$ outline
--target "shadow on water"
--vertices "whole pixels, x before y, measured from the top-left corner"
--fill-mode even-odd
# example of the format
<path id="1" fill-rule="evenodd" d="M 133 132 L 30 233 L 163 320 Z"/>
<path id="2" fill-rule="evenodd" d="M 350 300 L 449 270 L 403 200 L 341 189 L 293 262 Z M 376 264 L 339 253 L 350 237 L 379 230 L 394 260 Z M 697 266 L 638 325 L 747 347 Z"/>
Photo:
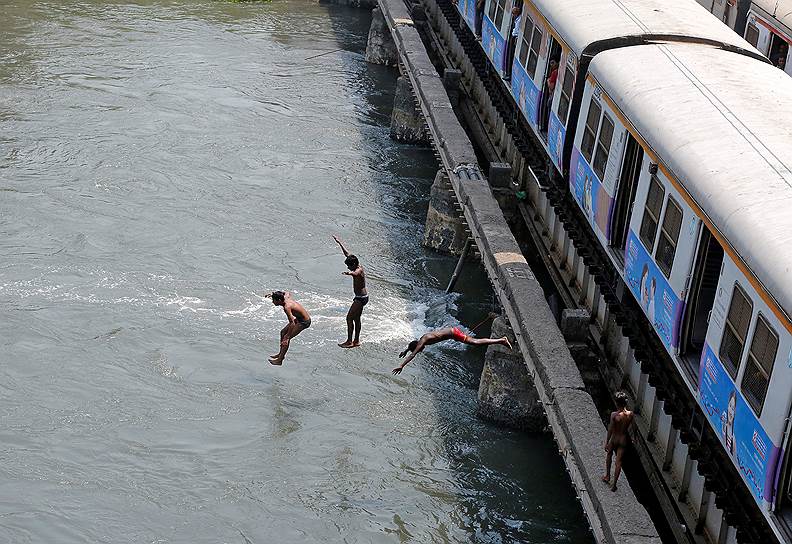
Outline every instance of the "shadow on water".
<path id="1" fill-rule="evenodd" d="M 464 350 L 452 347 L 426 352 L 420 364 L 424 369 L 419 379 L 429 381 L 446 455 L 457 478 L 456 516 L 452 518 L 473 542 L 591 542 L 589 529 L 551 436 L 547 434 L 532 435 L 501 429 L 483 422 L 475 416 L 477 390 L 485 351 L 481 349 Z M 440 294 L 456 263 L 456 258 L 428 251 L 420 246 L 431 184 L 438 166 L 430 149 L 394 143 L 387 138 L 397 71 L 383 66 L 366 65 L 354 75 L 365 99 L 363 137 L 375 141 L 381 163 L 372 165 L 384 179 L 376 186 L 377 200 L 393 208 L 413 235 L 403 237 L 398 229 L 387 241 L 396 255 L 417 255 L 415 262 L 409 264 L 413 275 L 425 278 L 425 282 L 411 296 L 430 296 L 423 322 L 428 329 L 460 323 L 470 328 L 497 304 L 481 263 L 468 263 L 453 295 Z M 370 19 L 357 9 L 328 6 L 327 12 L 338 35 L 339 48 L 364 55 Z M 485 323 L 475 334 L 485 337 L 489 332 L 489 323 Z M 432 486 L 426 486 L 425 493 L 433 494 Z"/>

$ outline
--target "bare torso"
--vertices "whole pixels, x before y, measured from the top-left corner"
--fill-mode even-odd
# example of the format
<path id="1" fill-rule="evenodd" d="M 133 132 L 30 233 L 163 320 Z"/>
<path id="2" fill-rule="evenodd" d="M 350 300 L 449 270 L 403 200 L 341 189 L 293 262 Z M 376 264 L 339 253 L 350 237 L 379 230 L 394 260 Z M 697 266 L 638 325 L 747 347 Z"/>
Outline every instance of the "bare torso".
<path id="1" fill-rule="evenodd" d="M 625 409 L 612 412 L 610 420 L 610 430 L 611 434 L 609 444 L 612 447 L 625 447 L 629 442 L 628 430 L 633 420 L 633 412 Z"/>
<path id="2" fill-rule="evenodd" d="M 362 266 L 357 268 L 356 272 L 360 272 L 352 276 L 353 278 L 353 288 L 355 296 L 363 296 L 367 295 L 366 283 L 365 278 L 365 273 Z"/>
<path id="3" fill-rule="evenodd" d="M 445 328 L 432 331 L 423 335 L 420 339 L 426 345 L 432 345 L 441 341 L 448 340 L 453 338 L 452 329 L 450 328 Z"/>
<path id="4" fill-rule="evenodd" d="M 293 299 L 287 298 L 284 305 L 284 313 L 288 309 L 292 314 L 298 321 L 306 321 L 310 319 L 310 315 L 306 309 L 299 303 Z"/>

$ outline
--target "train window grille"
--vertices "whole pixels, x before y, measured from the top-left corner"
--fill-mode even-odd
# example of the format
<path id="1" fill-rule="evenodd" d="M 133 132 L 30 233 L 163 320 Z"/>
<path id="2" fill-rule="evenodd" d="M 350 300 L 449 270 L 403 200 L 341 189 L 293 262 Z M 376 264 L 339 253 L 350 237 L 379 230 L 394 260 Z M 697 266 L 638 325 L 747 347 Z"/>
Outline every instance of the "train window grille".
<path id="1" fill-rule="evenodd" d="M 519 58 L 519 62 L 521 66 L 526 67 L 528 56 L 530 49 L 530 39 L 533 34 L 534 24 L 532 19 L 526 15 L 524 15 L 526 20 L 523 32 L 521 36 L 521 40 Z"/>
<path id="2" fill-rule="evenodd" d="M 735 284 L 721 342 L 719 353 L 722 364 L 734 379 L 736 378 L 752 315 L 752 302 L 747 296 L 739 285 Z"/>
<path id="3" fill-rule="evenodd" d="M 640 229 L 640 238 L 647 250 L 651 254 L 654 248 L 654 243 L 665 193 L 665 190 L 655 175 L 652 175 Z"/>
<path id="4" fill-rule="evenodd" d="M 746 367 L 742 380 L 741 387 L 745 400 L 752 406 L 757 416 L 761 415 L 769 384 L 770 378 L 778 347 L 779 338 L 761 314 L 757 320 L 747 360 Z"/>
<path id="5" fill-rule="evenodd" d="M 560 98 L 559 97 L 558 113 L 558 117 L 564 127 L 566 125 L 567 115 L 569 110 L 569 106 L 573 90 L 574 80 L 574 73 L 572 68 L 568 65 L 567 65 L 564 72 Z"/>
<path id="6" fill-rule="evenodd" d="M 746 28 L 745 38 L 752 46 L 757 47 L 759 38 L 759 32 L 757 28 L 752 24 L 748 24 Z"/>
<path id="7" fill-rule="evenodd" d="M 599 179 L 603 181 L 608 160 L 609 152 L 612 141 L 614 127 L 614 123 L 607 114 L 603 114 L 602 120 L 599 133 L 593 165 L 593 170 Z"/>
<path id="8" fill-rule="evenodd" d="M 682 222 L 683 213 L 680 207 L 672 197 L 669 197 L 657 245 L 657 249 L 655 259 L 659 267 L 667 278 L 670 276 Z"/>
<path id="9" fill-rule="evenodd" d="M 582 138 L 581 147 L 581 152 L 586 161 L 590 163 L 592 158 L 597 131 L 601 113 L 601 107 L 598 102 L 592 99 L 590 103 Z"/>
<path id="10" fill-rule="evenodd" d="M 526 71 L 530 79 L 534 78 L 538 61 L 542 38 L 542 31 L 537 24 L 533 28 L 531 43 L 527 61 L 525 65 Z"/>

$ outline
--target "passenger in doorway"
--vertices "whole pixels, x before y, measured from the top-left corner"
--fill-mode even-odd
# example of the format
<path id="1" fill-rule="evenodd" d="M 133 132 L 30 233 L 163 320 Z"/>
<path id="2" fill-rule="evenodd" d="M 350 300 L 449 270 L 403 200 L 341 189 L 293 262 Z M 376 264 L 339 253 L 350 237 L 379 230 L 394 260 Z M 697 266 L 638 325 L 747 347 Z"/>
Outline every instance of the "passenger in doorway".
<path id="1" fill-rule="evenodd" d="M 770 57 L 771 62 L 774 66 L 784 69 L 785 63 L 788 53 L 788 46 L 785 42 L 779 45 L 779 46 L 776 52 Z"/>
<path id="2" fill-rule="evenodd" d="M 500 344 L 512 350 L 512 346 L 506 336 L 498 339 L 486 338 L 474 338 L 466 334 L 458 327 L 452 327 L 435 330 L 421 336 L 420 339 L 411 341 L 405 350 L 399 354 L 400 358 L 405 356 L 408 352 L 412 352 L 399 367 L 392 370 L 393 375 L 401 373 L 404 367 L 419 353 L 427 346 L 435 344 L 442 341 L 451 340 L 470 345 L 487 345 Z"/>
<path id="3" fill-rule="evenodd" d="M 484 12 L 485 8 L 486 0 L 475 0 L 475 9 L 474 28 L 474 32 L 477 40 L 481 41 L 482 35 L 482 29 Z"/>
<path id="4" fill-rule="evenodd" d="M 337 345 L 343 348 L 354 348 L 360 346 L 361 317 L 364 306 L 368 303 L 369 299 L 366 287 L 365 272 L 358 259 L 355 255 L 349 253 L 339 238 L 334 235 L 333 238 L 340 247 L 345 257 L 345 263 L 348 270 L 341 273 L 344 275 L 352 276 L 354 296 L 353 301 L 346 317 L 348 330 L 347 340 Z"/>
<path id="5" fill-rule="evenodd" d="M 504 74 L 504 79 L 508 81 L 511 77 L 513 61 L 521 23 L 521 15 L 522 7 L 518 4 L 512 8 L 512 20 L 509 37 L 507 44 L 506 54 L 504 56 L 504 64 L 503 68 Z"/>
<path id="6" fill-rule="evenodd" d="M 295 337 L 311 325 L 311 319 L 309 314 L 305 308 L 291 297 L 290 293 L 281 291 L 274 291 L 265 297 L 271 298 L 274 305 L 283 307 L 284 312 L 287 316 L 289 323 L 280 331 L 280 350 L 278 354 L 269 357 L 269 362 L 273 365 L 278 366 L 282 364 L 289 347 L 291 339 Z"/>
<path id="7" fill-rule="evenodd" d="M 633 412 L 627 409 L 627 396 L 624 392 L 620 391 L 615 394 L 615 399 L 617 410 L 611 413 L 604 449 L 607 452 L 606 457 L 606 471 L 601 481 L 610 484 L 611 490 L 615 492 L 617 489 L 617 482 L 621 472 L 622 464 L 624 453 L 630 442 L 628 431 L 634 417 Z M 611 482 L 610 472 L 612 459 L 614 453 L 616 457 L 614 470 L 613 481 Z"/>
<path id="8" fill-rule="evenodd" d="M 549 63 L 549 74 L 547 82 L 549 94 L 548 96 L 552 97 L 556 86 L 558 74 L 558 62 L 552 58 Z"/>

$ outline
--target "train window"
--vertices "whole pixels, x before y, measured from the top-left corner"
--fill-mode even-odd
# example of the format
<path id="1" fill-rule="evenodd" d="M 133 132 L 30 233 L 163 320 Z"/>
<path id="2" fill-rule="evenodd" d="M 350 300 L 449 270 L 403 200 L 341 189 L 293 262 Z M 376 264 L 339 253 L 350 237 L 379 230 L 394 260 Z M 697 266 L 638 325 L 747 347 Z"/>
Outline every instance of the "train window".
<path id="1" fill-rule="evenodd" d="M 533 33 L 531 41 L 530 50 L 525 68 L 529 78 L 533 79 L 534 78 L 538 61 L 542 38 L 542 32 L 538 25 L 533 26 Z"/>
<path id="2" fill-rule="evenodd" d="M 752 46 L 757 47 L 759 38 L 759 32 L 756 26 L 752 24 L 748 24 L 746 28 L 745 37 L 746 41 L 748 41 Z"/>
<path id="3" fill-rule="evenodd" d="M 567 65 L 564 72 L 560 98 L 559 97 L 558 115 L 560 121 L 565 127 L 573 89 L 574 81 L 574 73 L 572 68 L 568 65 Z"/>
<path id="4" fill-rule="evenodd" d="M 600 180 L 604 179 L 604 175 L 607 165 L 608 157 L 613 135 L 614 126 L 613 122 L 607 114 L 604 114 L 602 119 L 593 166 L 594 171 Z"/>
<path id="5" fill-rule="evenodd" d="M 719 354 L 723 365 L 730 373 L 732 378 L 736 378 L 752 315 L 752 303 L 739 285 L 735 284 L 721 343 Z"/>
<path id="6" fill-rule="evenodd" d="M 526 20 L 521 39 L 519 58 L 519 64 L 526 68 L 526 63 L 529 51 L 530 51 L 530 40 L 533 33 L 534 24 L 531 18 L 525 15 Z"/>
<path id="7" fill-rule="evenodd" d="M 601 112 L 601 107 L 598 102 L 592 99 L 590 103 L 589 109 L 583 133 L 583 136 L 581 146 L 581 152 L 586 161 L 590 163 L 591 161 L 593 151 Z"/>
<path id="8" fill-rule="evenodd" d="M 655 255 L 658 266 L 663 272 L 666 277 L 670 277 L 670 273 L 672 268 L 679 234 L 682 222 L 683 214 L 681 208 L 672 197 L 669 197 L 657 245 L 657 250 Z"/>
<path id="9" fill-rule="evenodd" d="M 757 321 L 747 360 L 746 368 L 742 380 L 741 389 L 746 400 L 753 408 L 757 415 L 760 415 L 766 395 L 773 366 L 776 356 L 779 340 L 778 336 L 772 329 L 760 313 Z"/>
<path id="10" fill-rule="evenodd" d="M 505 9 L 506 0 L 491 0 L 489 15 L 490 20 L 495 24 L 496 28 L 500 29 L 503 20 Z"/>
<path id="11" fill-rule="evenodd" d="M 665 191 L 663 187 L 656 176 L 652 175 L 640 229 L 640 238 L 647 250 L 651 254 L 654 248 L 654 243 L 663 202 Z"/>

